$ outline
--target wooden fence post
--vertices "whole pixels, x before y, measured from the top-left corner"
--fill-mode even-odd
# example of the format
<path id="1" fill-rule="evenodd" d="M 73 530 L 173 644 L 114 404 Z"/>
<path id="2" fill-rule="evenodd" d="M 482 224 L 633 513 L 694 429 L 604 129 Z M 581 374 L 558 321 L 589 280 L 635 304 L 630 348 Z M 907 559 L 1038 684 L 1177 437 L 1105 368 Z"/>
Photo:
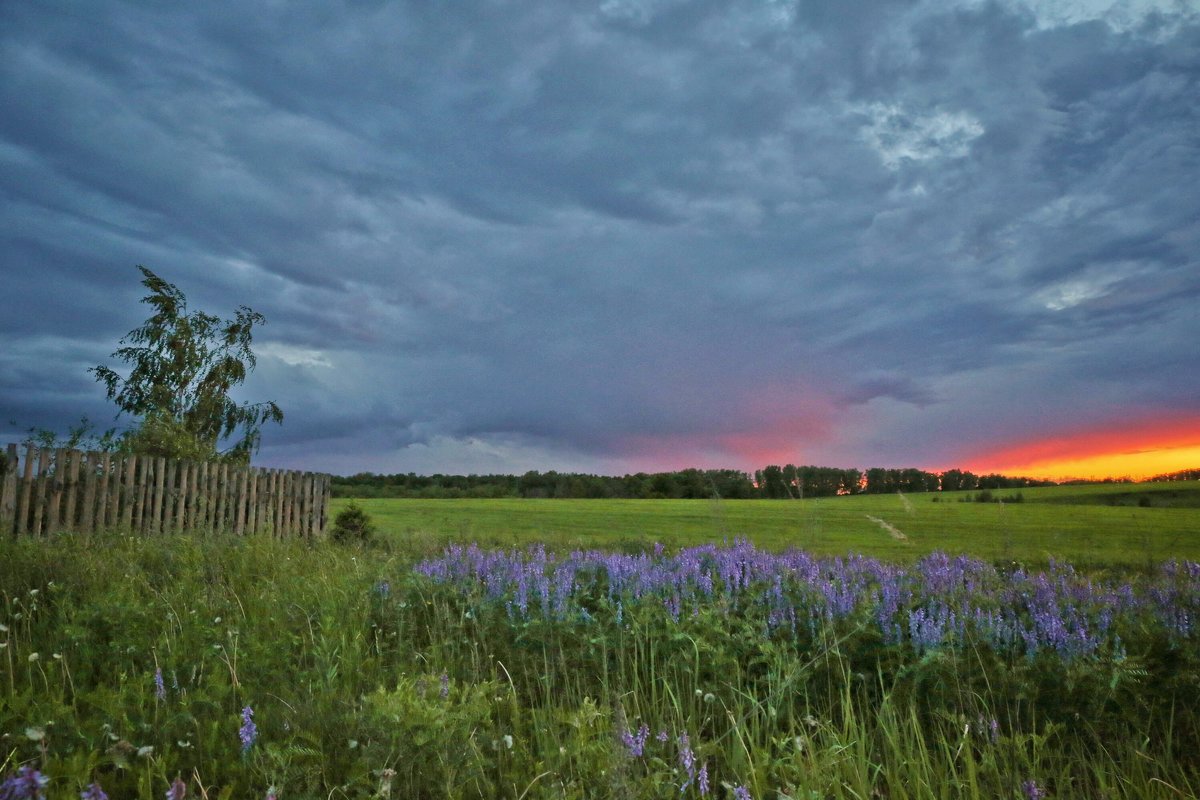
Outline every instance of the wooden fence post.
<path id="1" fill-rule="evenodd" d="M 124 464 L 124 474 L 122 484 L 122 529 L 127 532 L 132 532 L 133 524 L 133 508 L 136 497 L 135 479 L 138 458 L 135 454 L 126 457 Z"/>
<path id="2" fill-rule="evenodd" d="M 132 483 L 132 503 L 131 526 L 133 531 L 139 532 L 143 531 L 143 524 L 145 516 L 144 502 L 146 485 L 148 481 L 147 470 L 152 459 L 143 455 L 138 461 Z"/>
<path id="3" fill-rule="evenodd" d="M 33 518 L 33 533 L 36 537 L 44 534 L 43 521 L 47 500 L 48 477 L 50 460 L 50 451 L 42 448 L 39 452 L 38 466 L 35 476 Z"/>
<path id="4" fill-rule="evenodd" d="M 178 532 L 183 533 L 187 531 L 187 499 L 188 483 L 189 463 L 181 460 L 177 465 L 177 492 L 175 500 L 175 527 Z"/>
<path id="5" fill-rule="evenodd" d="M 3 485 L 0 489 L 0 531 L 4 535 L 13 534 L 15 530 L 16 516 L 16 509 L 19 461 L 17 445 L 10 443 L 7 447 Z"/>
<path id="6" fill-rule="evenodd" d="M 60 527 L 60 518 L 65 480 L 65 464 L 66 458 L 64 449 L 59 448 L 54 451 L 52 477 L 48 476 L 49 488 L 49 497 L 46 514 L 46 534 L 52 534 L 57 533 Z"/>
<path id="7" fill-rule="evenodd" d="M 70 530 L 78 530 L 78 504 L 77 487 L 79 479 L 80 463 L 83 453 L 76 450 L 67 450 L 68 462 L 65 475 L 66 491 L 63 511 L 61 519 L 63 527 Z"/>
<path id="8" fill-rule="evenodd" d="M 277 539 L 280 535 L 280 509 L 279 498 L 280 472 L 277 468 L 269 471 L 269 514 L 271 530 L 271 535 Z"/>
<path id="9" fill-rule="evenodd" d="M 318 504 L 317 500 L 318 484 L 318 476 L 310 472 L 308 491 L 309 505 L 307 517 L 307 528 L 306 535 L 311 539 L 315 539 L 317 535 L 318 523 Z"/>
<path id="10" fill-rule="evenodd" d="M 166 495 L 166 458 L 160 456 L 154 459 L 154 482 L 151 505 L 151 525 L 150 530 L 155 533 L 162 534 L 166 532 L 163 523 L 163 515 L 164 499 Z"/>
<path id="11" fill-rule="evenodd" d="M 331 500 L 331 488 L 332 482 L 331 475 L 324 475 L 324 484 L 321 517 L 321 532 L 322 536 L 326 535 L 328 531 L 329 521 L 329 511 Z"/>
<path id="12" fill-rule="evenodd" d="M 34 473 L 35 456 L 38 450 L 32 445 L 27 445 L 21 485 L 17 504 L 15 530 L 16 534 L 20 535 L 29 531 Z"/>
<path id="13" fill-rule="evenodd" d="M 174 508 L 177 462 L 173 459 L 164 458 L 165 466 L 164 488 L 162 495 L 162 507 L 161 530 L 165 535 L 175 533 Z"/>
<path id="14" fill-rule="evenodd" d="M 203 461 L 200 465 L 200 472 L 196 480 L 196 531 L 209 530 L 209 462 Z"/>
<path id="15" fill-rule="evenodd" d="M 112 468 L 113 456 L 106 452 L 100 454 L 98 467 L 97 504 L 95 515 L 95 529 L 104 530 L 109 527 L 108 518 L 110 499 L 109 495 L 110 473 Z"/>
<path id="16" fill-rule="evenodd" d="M 16 444 L 9 444 L 6 449 L 3 481 L 0 487 L 0 532 L 6 535 L 13 533 L 15 524 L 16 489 L 17 485 L 16 477 L 19 465 Z"/>
<path id="17" fill-rule="evenodd" d="M 98 453 L 88 452 L 86 456 L 86 461 L 84 466 L 82 507 L 80 518 L 80 531 L 90 534 L 94 531 L 96 496 L 97 468 L 99 460 Z"/>
<path id="18" fill-rule="evenodd" d="M 111 463 L 110 470 L 107 502 L 106 523 L 108 530 L 116 530 L 120 523 L 122 502 L 122 479 L 125 469 L 126 457 L 114 456 Z"/>
<path id="19" fill-rule="evenodd" d="M 256 533 L 257 517 L 257 505 L 258 499 L 257 488 L 258 476 L 256 470 L 250 466 L 246 468 L 248 482 L 247 523 L 247 532 L 252 534 Z"/>

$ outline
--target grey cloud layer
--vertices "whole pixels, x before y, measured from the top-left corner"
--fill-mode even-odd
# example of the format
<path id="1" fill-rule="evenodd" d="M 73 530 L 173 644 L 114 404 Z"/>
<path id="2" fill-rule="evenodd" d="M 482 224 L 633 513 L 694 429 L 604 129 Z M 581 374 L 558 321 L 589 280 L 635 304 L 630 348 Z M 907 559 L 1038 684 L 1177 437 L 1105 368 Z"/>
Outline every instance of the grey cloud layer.
<path id="1" fill-rule="evenodd" d="M 86 373 L 141 317 L 133 263 L 145 263 L 180 285 L 198 307 L 226 313 L 243 302 L 268 315 L 263 362 L 245 394 L 276 399 L 290 414 L 284 429 L 269 434 L 263 461 L 394 470 L 447 458 L 444 471 L 546 460 L 543 468 L 618 468 L 655 441 L 688 441 L 738 467 L 748 456 L 720 442 L 748 435 L 804 462 L 938 464 L 967 452 L 963 444 L 1196 406 L 1200 232 L 1200 20 L 1169 4 L 1111 25 L 1057 8 L 997 4 L 879 3 L 847 15 L 845 3 L 607 2 L 593 3 L 326 4 L 320 11 L 234 4 L 171 13 L 114 2 L 0 9 L 0 237 L 10 313 L 0 316 L 2 412 L 28 425 L 107 413 Z"/>

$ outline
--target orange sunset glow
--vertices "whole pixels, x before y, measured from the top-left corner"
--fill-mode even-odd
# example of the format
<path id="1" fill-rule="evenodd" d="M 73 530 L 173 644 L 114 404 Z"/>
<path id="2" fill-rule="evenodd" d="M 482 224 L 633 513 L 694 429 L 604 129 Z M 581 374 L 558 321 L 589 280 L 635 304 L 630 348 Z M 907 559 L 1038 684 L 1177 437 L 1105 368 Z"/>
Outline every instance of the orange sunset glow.
<path id="1" fill-rule="evenodd" d="M 1091 429 L 1023 443 L 984 454 L 970 460 L 972 472 L 992 472 L 1053 480 L 1128 477 L 1136 480 L 1200 466 L 1200 417 L 1165 419 L 1103 430 Z"/>

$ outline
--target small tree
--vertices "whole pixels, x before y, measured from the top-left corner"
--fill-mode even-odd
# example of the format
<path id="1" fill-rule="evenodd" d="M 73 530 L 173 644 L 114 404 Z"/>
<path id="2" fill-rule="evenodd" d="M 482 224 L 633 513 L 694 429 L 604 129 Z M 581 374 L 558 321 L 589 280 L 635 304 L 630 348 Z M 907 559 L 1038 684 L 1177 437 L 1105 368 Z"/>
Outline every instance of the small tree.
<path id="1" fill-rule="evenodd" d="M 334 541 L 345 544 L 350 543 L 366 544 L 370 542 L 375 530 L 373 521 L 369 514 L 356 504 L 350 503 L 337 515 L 330 531 L 330 538 Z"/>
<path id="2" fill-rule="evenodd" d="M 149 294 L 140 301 L 153 307 L 155 314 L 120 340 L 121 347 L 111 355 L 131 366 L 126 378 L 103 364 L 90 370 L 106 388 L 108 397 L 119 406 L 118 413 L 142 418 L 138 426 L 124 435 L 123 448 L 140 454 L 199 459 L 219 457 L 244 464 L 259 447 L 262 426 L 268 422 L 282 423 L 283 413 L 274 402 L 237 404 L 229 395 L 231 388 L 241 384 L 257 363 L 251 348 L 253 326 L 265 323 L 265 317 L 242 305 L 231 321 L 198 311 L 188 312 L 185 296 L 175 287 L 139 264 Z M 218 451 L 219 442 L 235 438 L 223 453 Z"/>

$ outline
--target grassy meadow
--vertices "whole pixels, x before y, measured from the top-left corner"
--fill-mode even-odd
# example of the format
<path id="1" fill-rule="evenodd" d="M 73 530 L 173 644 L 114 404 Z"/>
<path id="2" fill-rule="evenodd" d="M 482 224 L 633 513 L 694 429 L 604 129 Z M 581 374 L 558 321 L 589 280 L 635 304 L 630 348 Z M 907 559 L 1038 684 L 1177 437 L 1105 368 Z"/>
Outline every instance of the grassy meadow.
<path id="1" fill-rule="evenodd" d="M 558 548 L 587 547 L 642 549 L 658 541 L 670 548 L 743 537 L 766 549 L 800 548 L 824 556 L 857 553 L 893 560 L 911 560 L 933 552 L 962 553 L 985 559 L 1046 563 L 1051 557 L 1085 566 L 1145 564 L 1172 558 L 1200 559 L 1200 504 L 1185 505 L 1200 497 L 1200 482 L 1151 484 L 1106 484 L 993 491 L 994 498 L 1022 496 L 1023 502 L 960 502 L 978 496 L 978 492 L 899 495 L 866 495 L 802 500 L 685 500 L 384 499 L 334 500 L 335 511 L 353 502 L 370 513 L 385 536 L 410 543 L 415 548 L 439 548 L 447 542 L 484 542 L 503 547 L 539 542 Z M 1156 499 L 1147 507 L 1125 502 L 1131 493 Z M 882 520 L 904 535 L 902 540 L 875 520 Z"/>
<path id="2" fill-rule="evenodd" d="M 888 798 L 1195 798 L 1200 788 L 1200 511 L 1190 507 L 1108 506 L 1097 486 L 1025 491 L 1023 503 L 960 503 L 952 496 L 860 497 L 807 501 L 363 501 L 380 529 L 372 543 L 277 541 L 261 537 L 96 535 L 0 541 L 0 798 L 114 798 L 758 798 L 806 800 Z M 1079 505 L 1048 502 L 1070 489 L 1093 499 Z"/>

